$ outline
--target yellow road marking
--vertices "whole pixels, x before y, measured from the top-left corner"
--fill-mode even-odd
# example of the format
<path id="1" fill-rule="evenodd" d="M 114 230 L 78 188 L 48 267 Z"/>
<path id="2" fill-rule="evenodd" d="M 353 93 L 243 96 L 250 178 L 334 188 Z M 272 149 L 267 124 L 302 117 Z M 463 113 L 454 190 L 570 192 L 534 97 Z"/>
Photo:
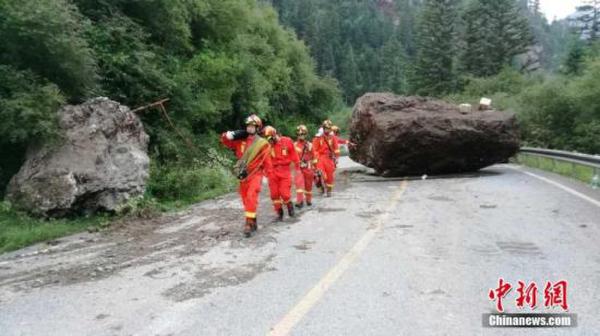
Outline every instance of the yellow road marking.
<path id="1" fill-rule="evenodd" d="M 268 335 L 273 336 L 279 336 L 288 335 L 291 331 L 324 295 L 327 291 L 345 272 L 356 260 L 383 227 L 385 222 L 387 221 L 394 206 L 398 202 L 405 191 L 407 186 L 407 181 L 402 181 L 400 187 L 390 199 L 385 212 L 375 219 L 375 225 L 364 234 L 355 244 L 325 276 L 321 278 L 319 282 L 272 328 Z"/>

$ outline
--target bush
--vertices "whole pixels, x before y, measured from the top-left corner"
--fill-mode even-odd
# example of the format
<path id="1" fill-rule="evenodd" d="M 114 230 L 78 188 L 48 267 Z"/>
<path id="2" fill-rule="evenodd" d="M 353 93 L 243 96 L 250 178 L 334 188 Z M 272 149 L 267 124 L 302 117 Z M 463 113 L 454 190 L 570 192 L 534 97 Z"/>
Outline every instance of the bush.
<path id="1" fill-rule="evenodd" d="M 79 13 L 78 8 L 69 0 L 9 0 L 0 2 L 0 62 L 4 64 L 10 64 L 20 69 L 29 69 L 36 74 L 53 82 L 71 97 L 78 99 L 88 96 L 96 87 L 96 61 L 85 37 L 86 32 L 89 28 L 89 22 Z"/>
<path id="2" fill-rule="evenodd" d="M 177 202 L 182 205 L 196 202 L 216 196 L 233 190 L 236 184 L 236 180 L 230 172 L 224 168 L 214 167 L 208 167 L 197 164 L 190 166 L 171 164 L 161 166 L 154 164 L 151 169 L 151 177 L 149 181 L 147 191 L 150 196 L 155 197 L 160 201 L 169 202 Z"/>
<path id="3" fill-rule="evenodd" d="M 531 145 L 549 148 L 571 149 L 570 137 L 574 128 L 577 115 L 572 99 L 567 93 L 567 83 L 560 79 L 555 79 L 528 88 L 519 97 L 520 108 L 519 115 L 523 128 L 525 139 Z"/>
<path id="4" fill-rule="evenodd" d="M 58 123 L 56 111 L 64 102 L 64 98 L 57 87 L 40 79 L 29 71 L 20 71 L 10 66 L 0 65 L 0 111 L 0 162 L 0 196 L 3 195 L 9 179 L 17 172 L 21 165 L 28 145 L 58 139 Z"/>

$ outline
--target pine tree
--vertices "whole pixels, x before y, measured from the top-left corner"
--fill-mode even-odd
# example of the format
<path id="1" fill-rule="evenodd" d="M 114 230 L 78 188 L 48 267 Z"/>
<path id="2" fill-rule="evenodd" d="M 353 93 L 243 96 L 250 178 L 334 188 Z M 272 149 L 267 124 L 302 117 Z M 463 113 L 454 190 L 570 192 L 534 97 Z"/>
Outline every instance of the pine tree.
<path id="1" fill-rule="evenodd" d="M 541 13 L 540 0 L 529 0 L 528 8 L 533 15 L 541 15 Z"/>
<path id="2" fill-rule="evenodd" d="M 591 15 L 590 36 L 590 41 L 595 41 L 598 39 L 600 32 L 600 0 L 584 0 L 583 3 L 591 8 Z"/>
<path id="3" fill-rule="evenodd" d="M 341 61 L 338 70 L 337 77 L 344 92 L 345 99 L 347 103 L 352 103 L 359 93 L 361 84 L 361 78 L 355 54 L 354 49 L 350 43 L 347 41 L 344 47 L 344 56 Z"/>
<path id="4" fill-rule="evenodd" d="M 497 0 L 493 1 L 481 0 L 474 0 L 468 7 L 464 18 L 467 23 L 464 39 L 466 44 L 466 48 L 462 55 L 462 65 L 470 74 L 478 76 L 488 76 L 498 74 L 505 66 L 510 65 L 515 56 L 526 51 L 533 41 L 528 19 L 521 11 L 515 0 Z"/>
<path id="5" fill-rule="evenodd" d="M 571 47 L 568 53 L 564 62 L 563 68 L 563 72 L 566 74 L 575 75 L 579 75 L 583 67 L 585 52 L 582 43 L 579 41 L 575 41 Z"/>
<path id="6" fill-rule="evenodd" d="M 441 95 L 455 90 L 456 77 L 454 63 L 456 34 L 457 0 L 427 0 L 420 18 L 417 41 L 417 62 L 415 68 L 415 88 L 417 93 L 429 95 Z"/>
<path id="7" fill-rule="evenodd" d="M 381 51 L 381 61 L 380 90 L 384 91 L 388 91 L 400 94 L 401 93 L 405 93 L 407 89 L 406 87 L 407 69 L 406 52 L 397 38 L 393 37 L 385 43 Z"/>

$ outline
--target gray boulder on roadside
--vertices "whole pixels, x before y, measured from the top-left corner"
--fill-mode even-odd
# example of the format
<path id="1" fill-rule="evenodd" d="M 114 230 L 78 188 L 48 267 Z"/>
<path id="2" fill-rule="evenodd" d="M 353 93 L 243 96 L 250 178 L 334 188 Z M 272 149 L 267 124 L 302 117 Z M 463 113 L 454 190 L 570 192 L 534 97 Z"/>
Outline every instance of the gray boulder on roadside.
<path id="1" fill-rule="evenodd" d="M 519 132 L 514 114 L 492 110 L 480 111 L 461 111 L 459 106 L 431 98 L 398 96 L 390 93 L 368 93 L 358 99 L 354 107 L 350 128 L 350 140 L 358 145 L 350 149 L 350 155 L 353 160 L 374 169 L 378 175 L 387 176 L 428 175 L 472 172 L 493 164 L 505 162 L 519 150 Z"/>
<path id="2" fill-rule="evenodd" d="M 81 212 L 89 213 L 101 210 L 112 211 L 132 197 L 143 194 L 149 173 L 149 158 L 147 154 L 148 137 L 139 118 L 127 107 L 102 97 L 90 100 L 80 105 L 68 105 L 58 111 L 59 126 L 64 138 L 57 144 L 39 146 L 28 150 L 26 161 L 18 172 L 11 180 L 7 189 L 7 199 L 16 207 L 37 215 L 54 217 Z"/>

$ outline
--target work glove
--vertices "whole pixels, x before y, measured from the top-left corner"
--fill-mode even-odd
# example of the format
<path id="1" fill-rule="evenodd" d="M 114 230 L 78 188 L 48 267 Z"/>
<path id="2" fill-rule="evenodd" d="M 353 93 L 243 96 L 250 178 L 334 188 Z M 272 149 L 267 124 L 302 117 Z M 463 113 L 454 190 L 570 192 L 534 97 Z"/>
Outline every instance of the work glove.
<path id="1" fill-rule="evenodd" d="M 231 140 L 230 141 L 234 139 L 234 132 L 230 131 L 227 131 L 226 134 L 226 136 L 225 136 L 227 140 Z"/>

